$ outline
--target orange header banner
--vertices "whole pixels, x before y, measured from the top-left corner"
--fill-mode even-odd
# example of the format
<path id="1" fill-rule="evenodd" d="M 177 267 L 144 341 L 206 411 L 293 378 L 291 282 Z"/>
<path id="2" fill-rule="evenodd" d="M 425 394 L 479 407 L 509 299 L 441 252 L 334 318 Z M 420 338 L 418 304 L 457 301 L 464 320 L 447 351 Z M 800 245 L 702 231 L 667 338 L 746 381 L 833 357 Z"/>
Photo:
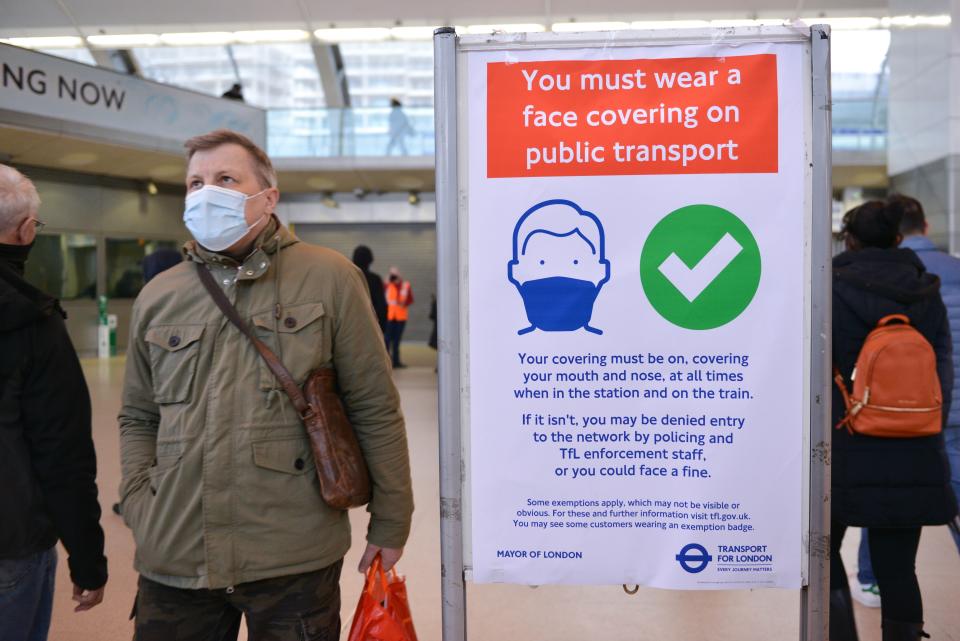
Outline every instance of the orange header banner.
<path id="1" fill-rule="evenodd" d="M 777 63 L 775 54 L 694 58 L 489 63 L 487 69 L 487 174 L 489 178 L 519 177 L 687 174 L 774 173 L 778 172 L 778 108 Z"/>

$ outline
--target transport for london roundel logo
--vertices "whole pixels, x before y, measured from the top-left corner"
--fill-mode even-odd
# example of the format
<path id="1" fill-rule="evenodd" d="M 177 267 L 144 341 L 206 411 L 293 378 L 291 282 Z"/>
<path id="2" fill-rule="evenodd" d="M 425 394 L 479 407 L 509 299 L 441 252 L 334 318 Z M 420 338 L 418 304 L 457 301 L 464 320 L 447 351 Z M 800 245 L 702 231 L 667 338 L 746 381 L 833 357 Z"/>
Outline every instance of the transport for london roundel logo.
<path id="1" fill-rule="evenodd" d="M 693 330 L 709 330 L 727 324 L 742 314 L 752 301 L 758 289 L 761 275 L 761 256 L 756 240 L 748 227 L 733 213 L 713 205 L 700 204 L 680 208 L 667 215 L 652 230 L 643 247 L 640 262 L 641 281 L 646 297 L 657 313 L 674 325 Z"/>
<path id="2" fill-rule="evenodd" d="M 709 564 L 713 559 L 704 546 L 695 543 L 691 543 L 683 547 L 680 552 L 675 557 L 684 571 L 693 574 L 699 573 L 706 569 Z"/>

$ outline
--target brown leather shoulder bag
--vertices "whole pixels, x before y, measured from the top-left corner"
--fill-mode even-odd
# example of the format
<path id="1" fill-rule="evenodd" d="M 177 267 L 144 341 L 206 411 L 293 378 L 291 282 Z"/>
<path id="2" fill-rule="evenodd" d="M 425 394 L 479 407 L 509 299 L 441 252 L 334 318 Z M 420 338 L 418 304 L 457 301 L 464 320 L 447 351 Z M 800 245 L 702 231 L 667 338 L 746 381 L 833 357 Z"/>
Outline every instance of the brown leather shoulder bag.
<path id="1" fill-rule="evenodd" d="M 291 400 L 305 427 L 310 440 L 323 500 L 332 508 L 347 509 L 364 505 L 371 500 L 371 488 L 369 473 L 354 430 L 348 419 L 336 387 L 336 371 L 331 368 L 321 368 L 310 373 L 301 391 L 292 376 L 269 347 L 254 335 L 204 265 L 195 263 L 201 281 L 213 299 L 229 320 L 252 342 Z"/>

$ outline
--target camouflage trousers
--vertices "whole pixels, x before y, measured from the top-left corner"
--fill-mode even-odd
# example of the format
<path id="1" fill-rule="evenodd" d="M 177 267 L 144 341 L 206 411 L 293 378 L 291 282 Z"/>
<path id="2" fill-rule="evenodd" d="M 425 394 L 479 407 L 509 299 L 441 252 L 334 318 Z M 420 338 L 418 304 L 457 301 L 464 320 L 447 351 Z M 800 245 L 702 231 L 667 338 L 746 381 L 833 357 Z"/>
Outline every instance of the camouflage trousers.
<path id="1" fill-rule="evenodd" d="M 240 584 L 232 588 L 215 590 L 174 588 L 140 577 L 133 615 L 135 619 L 134 641 L 236 641 L 242 616 L 246 617 L 249 641 L 336 641 L 340 635 L 340 596 L 339 581 L 342 565 L 340 561 L 319 571 Z"/>

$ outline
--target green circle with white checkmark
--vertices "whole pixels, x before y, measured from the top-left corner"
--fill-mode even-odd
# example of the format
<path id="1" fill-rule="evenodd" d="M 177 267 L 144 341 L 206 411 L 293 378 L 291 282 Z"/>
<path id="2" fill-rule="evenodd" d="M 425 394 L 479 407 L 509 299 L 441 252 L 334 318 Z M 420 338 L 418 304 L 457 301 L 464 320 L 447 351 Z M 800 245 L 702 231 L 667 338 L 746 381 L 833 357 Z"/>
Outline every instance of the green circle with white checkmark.
<path id="1" fill-rule="evenodd" d="M 713 205 L 699 204 L 681 208 L 670 213 L 653 228 L 643 247 L 640 263 L 641 282 L 647 298 L 655 310 L 670 323 L 687 329 L 708 330 L 723 326 L 738 317 L 749 306 L 758 289 L 761 275 L 761 256 L 756 240 L 747 226 L 733 213 Z"/>

